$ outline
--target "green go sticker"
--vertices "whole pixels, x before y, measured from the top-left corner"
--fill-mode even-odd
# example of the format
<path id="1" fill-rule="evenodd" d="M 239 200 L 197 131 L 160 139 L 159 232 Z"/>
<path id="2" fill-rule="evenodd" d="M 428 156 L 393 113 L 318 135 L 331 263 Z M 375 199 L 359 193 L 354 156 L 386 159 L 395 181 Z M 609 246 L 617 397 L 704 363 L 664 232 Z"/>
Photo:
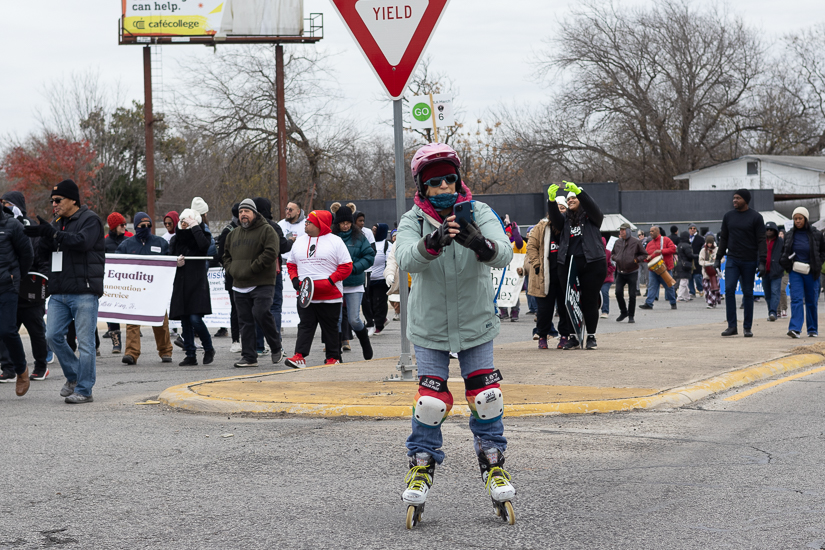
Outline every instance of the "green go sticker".
<path id="1" fill-rule="evenodd" d="M 417 103 L 413 108 L 412 112 L 415 119 L 421 122 L 425 121 L 429 119 L 431 115 L 431 110 L 429 105 L 425 103 Z"/>

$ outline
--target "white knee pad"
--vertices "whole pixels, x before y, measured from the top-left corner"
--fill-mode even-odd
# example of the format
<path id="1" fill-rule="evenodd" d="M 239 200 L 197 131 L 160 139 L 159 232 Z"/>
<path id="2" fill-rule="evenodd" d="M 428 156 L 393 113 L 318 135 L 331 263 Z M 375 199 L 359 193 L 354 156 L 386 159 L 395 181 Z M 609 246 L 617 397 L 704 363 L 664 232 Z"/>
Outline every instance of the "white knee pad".
<path id="1" fill-rule="evenodd" d="M 488 423 L 498 420 L 503 416 L 503 396 L 498 383 L 502 378 L 498 370 L 491 373 L 468 377 L 465 381 L 466 399 L 473 414 L 479 422 Z"/>
<path id="2" fill-rule="evenodd" d="M 440 426 L 448 415 L 452 407 L 453 401 L 452 396 L 447 387 L 446 381 L 440 380 L 424 376 L 420 378 L 419 389 L 413 409 L 413 419 L 422 426 L 433 428 Z"/>

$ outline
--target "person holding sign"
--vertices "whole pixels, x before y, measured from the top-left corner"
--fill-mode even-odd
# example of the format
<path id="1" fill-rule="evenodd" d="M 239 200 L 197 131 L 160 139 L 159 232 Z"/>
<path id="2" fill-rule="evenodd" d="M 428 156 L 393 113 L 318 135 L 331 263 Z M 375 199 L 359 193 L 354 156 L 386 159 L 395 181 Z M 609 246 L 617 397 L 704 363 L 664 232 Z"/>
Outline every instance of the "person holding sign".
<path id="1" fill-rule="evenodd" d="M 181 321 L 181 329 L 186 357 L 178 366 L 193 366 L 198 364 L 196 355 L 195 334 L 196 331 L 204 348 L 203 364 L 210 364 L 214 361 L 215 352 L 209 332 L 203 320 L 203 316 L 212 314 L 210 292 L 207 271 L 208 267 L 207 260 L 186 260 L 185 256 L 207 257 L 212 240 L 210 234 L 205 230 L 201 215 L 193 209 L 184 209 L 181 213 L 177 230 L 169 244 L 169 253 L 178 257 L 169 314 L 169 319 Z"/>
<path id="2" fill-rule="evenodd" d="M 39 217 L 40 224 L 23 228 L 27 236 L 40 236 L 39 253 L 51 258 L 51 275 L 48 286 L 51 294 L 48 304 L 47 341 L 60 362 L 66 381 L 59 393 L 68 404 L 93 403 L 92 390 L 96 380 L 96 359 L 95 340 L 99 299 L 103 294 L 103 283 L 105 267 L 105 249 L 103 223 L 99 216 L 86 206 L 81 204 L 79 187 L 71 180 L 65 180 L 53 187 L 51 194 L 56 220 L 51 224 Z M 66 340 L 66 334 L 73 319 L 80 356 L 76 356 Z"/>
<path id="3" fill-rule="evenodd" d="M 459 157 L 450 146 L 432 142 L 416 152 L 410 165 L 417 187 L 413 208 L 404 214 L 399 225 L 395 254 L 400 270 L 413 274 L 406 333 L 414 346 L 420 385 L 413 409 L 412 430 L 406 442 L 410 468 L 401 500 L 415 511 L 424 503 L 433 481 L 435 467 L 444 460 L 441 425 L 452 408 L 453 397 L 447 386 L 451 352 L 457 353 L 466 397 L 472 413 L 469 423 L 483 480 L 496 506 L 513 508 L 509 503 L 516 492 L 504 467 L 507 440 L 504 436 L 502 393 L 498 383 L 502 378 L 493 361 L 493 339 L 499 333 L 500 321 L 491 298 L 494 294 L 490 268 L 505 268 L 513 258 L 513 249 L 497 216 L 487 204 L 472 200 L 470 189 L 461 181 Z M 454 212 L 464 213 L 460 224 Z"/>
<path id="4" fill-rule="evenodd" d="M 343 298 L 343 282 L 353 271 L 353 263 L 346 245 L 342 239 L 331 233 L 332 215 L 329 211 L 312 211 L 307 217 L 305 228 L 306 233 L 297 238 L 286 261 L 289 275 L 296 292 L 301 288 L 301 282 L 308 277 L 312 282 L 313 292 L 307 307 L 298 307 L 298 313 L 300 318 L 294 356 L 285 361 L 286 365 L 293 368 L 306 368 L 306 358 L 309 354 L 316 329 L 320 324 L 326 355 L 325 364 L 338 364 L 342 361 L 338 327 Z"/>
<path id="5" fill-rule="evenodd" d="M 586 350 L 597 349 L 596 334 L 599 319 L 601 300 L 601 288 L 606 278 L 607 270 L 606 255 L 600 231 L 604 216 L 592 198 L 575 183 L 564 181 L 567 194 L 567 212 L 561 213 L 555 200 L 560 186 L 553 184 L 548 189 L 550 218 L 554 227 L 561 227 L 558 256 L 559 274 L 564 288 L 568 288 L 568 275 L 570 271 L 571 262 L 575 262 L 580 286 L 580 305 L 585 327 L 587 331 Z M 564 349 L 574 349 L 581 346 L 576 334 L 570 334 Z"/>
<path id="6" fill-rule="evenodd" d="M 137 212 L 133 218 L 135 229 L 135 235 L 124 240 L 116 249 L 116 254 L 155 255 L 168 255 L 169 243 L 164 239 L 151 233 L 152 221 L 145 212 Z M 132 324 L 127 324 L 126 337 L 126 349 L 121 361 L 125 364 L 132 365 L 136 364 L 141 354 L 140 325 Z M 162 363 L 172 363 L 172 354 L 173 348 L 170 337 L 167 313 L 162 326 L 153 326 L 152 328 L 156 343 L 156 347 Z"/>

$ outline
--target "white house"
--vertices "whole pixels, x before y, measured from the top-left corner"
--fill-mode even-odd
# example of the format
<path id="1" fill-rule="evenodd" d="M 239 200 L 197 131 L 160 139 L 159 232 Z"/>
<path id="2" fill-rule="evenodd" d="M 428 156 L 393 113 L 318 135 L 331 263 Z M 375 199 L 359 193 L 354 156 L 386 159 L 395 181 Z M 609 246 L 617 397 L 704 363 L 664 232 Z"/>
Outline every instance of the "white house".
<path id="1" fill-rule="evenodd" d="M 740 188 L 755 189 L 773 189 L 776 210 L 787 216 L 791 215 L 793 209 L 798 206 L 806 206 L 810 212 L 812 220 L 825 219 L 825 157 L 764 155 L 748 155 L 727 162 L 675 176 L 675 180 L 689 180 L 689 190 L 735 190 Z"/>

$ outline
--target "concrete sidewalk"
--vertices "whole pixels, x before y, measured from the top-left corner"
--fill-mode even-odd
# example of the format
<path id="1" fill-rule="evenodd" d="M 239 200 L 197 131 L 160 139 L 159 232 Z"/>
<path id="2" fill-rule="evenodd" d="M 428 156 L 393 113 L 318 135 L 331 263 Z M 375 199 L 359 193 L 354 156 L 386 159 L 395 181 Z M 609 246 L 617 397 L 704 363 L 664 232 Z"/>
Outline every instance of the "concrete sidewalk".
<path id="1" fill-rule="evenodd" d="M 780 322 L 755 321 L 754 338 L 722 338 L 723 323 L 599 335 L 599 349 L 591 351 L 538 350 L 536 341 L 495 345 L 495 363 L 504 376 L 502 386 L 506 416 L 604 412 L 649 408 L 679 407 L 719 392 L 825 361 L 825 346 L 812 339 L 793 340 L 786 336 Z M 407 417 L 418 389 L 414 382 L 381 382 L 386 377 L 395 373 L 396 357 L 336 365 L 254 373 L 239 370 L 239 376 L 194 382 L 166 389 L 158 399 L 171 407 L 202 412 L 245 413 L 283 413 L 340 416 Z M 457 362 L 451 364 L 450 387 L 456 401 L 451 413 L 467 416 L 471 413 L 462 396 L 463 386 Z"/>

